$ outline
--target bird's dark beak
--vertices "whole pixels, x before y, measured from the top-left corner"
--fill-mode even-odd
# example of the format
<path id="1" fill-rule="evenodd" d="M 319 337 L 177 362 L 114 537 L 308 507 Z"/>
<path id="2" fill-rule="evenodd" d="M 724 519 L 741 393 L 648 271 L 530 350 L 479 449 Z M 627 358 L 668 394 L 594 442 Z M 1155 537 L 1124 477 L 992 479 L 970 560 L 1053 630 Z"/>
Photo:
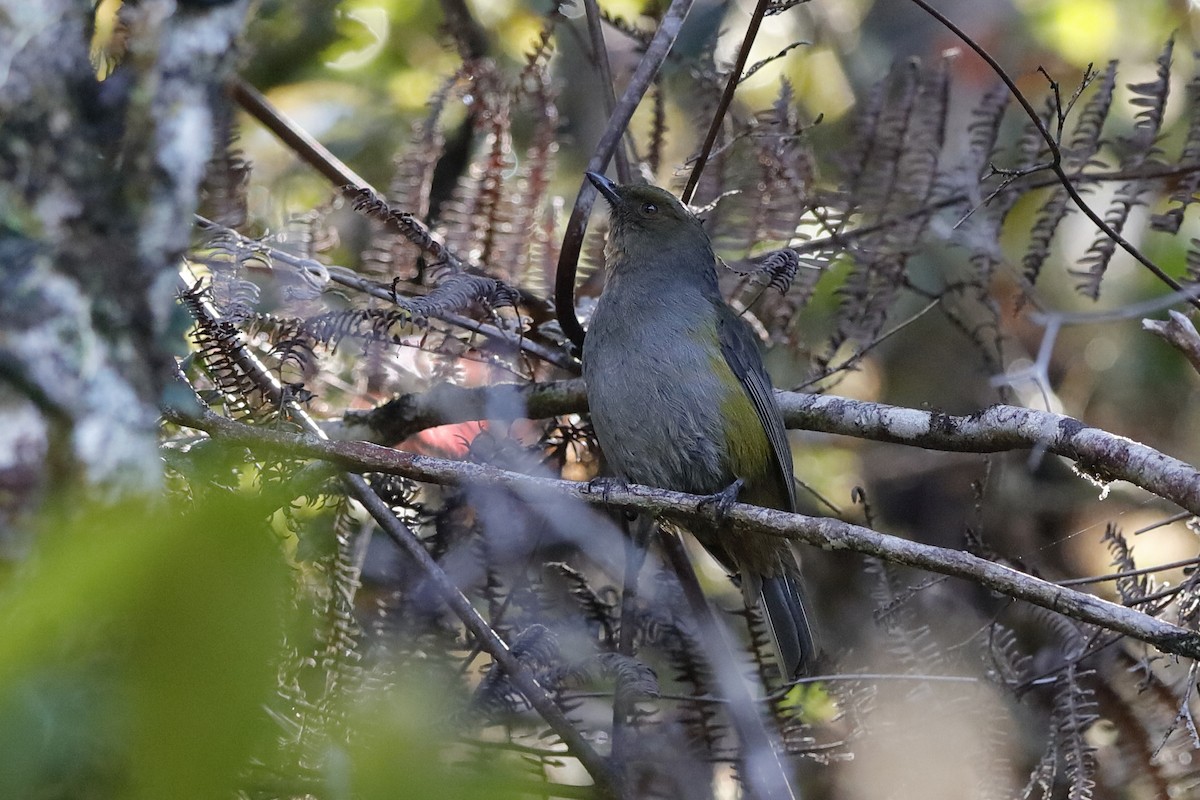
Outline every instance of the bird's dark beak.
<path id="1" fill-rule="evenodd" d="M 607 201 L 611 205 L 615 205 L 620 201 L 620 197 L 617 191 L 617 187 L 615 183 L 600 173 L 589 171 L 584 174 Z"/>

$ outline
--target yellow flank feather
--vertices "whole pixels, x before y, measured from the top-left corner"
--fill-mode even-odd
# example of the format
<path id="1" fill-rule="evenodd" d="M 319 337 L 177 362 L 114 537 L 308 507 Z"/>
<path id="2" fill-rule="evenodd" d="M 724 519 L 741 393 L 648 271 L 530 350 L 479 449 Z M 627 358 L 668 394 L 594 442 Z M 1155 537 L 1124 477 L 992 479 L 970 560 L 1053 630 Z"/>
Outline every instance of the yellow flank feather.
<path id="1" fill-rule="evenodd" d="M 744 502 L 774 507 L 778 505 L 771 479 L 771 470 L 775 458 L 761 420 L 747 392 L 719 352 L 711 359 L 714 372 L 727 390 L 720 407 L 722 419 L 726 422 L 726 448 L 732 471 L 746 483 L 740 498 Z"/>

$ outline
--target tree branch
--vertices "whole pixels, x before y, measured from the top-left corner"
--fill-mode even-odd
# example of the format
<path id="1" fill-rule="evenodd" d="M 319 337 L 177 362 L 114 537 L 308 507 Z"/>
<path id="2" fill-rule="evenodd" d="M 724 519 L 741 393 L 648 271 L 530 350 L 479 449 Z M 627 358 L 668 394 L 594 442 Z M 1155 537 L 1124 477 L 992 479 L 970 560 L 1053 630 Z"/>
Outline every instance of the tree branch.
<path id="1" fill-rule="evenodd" d="M 636 108 L 673 46 L 685 18 L 692 5 L 692 0 L 672 0 L 648 47 L 615 109 L 587 166 L 588 171 L 604 171 Z M 584 331 L 575 314 L 574 303 L 575 278 L 587 222 L 596 194 L 590 183 L 584 178 L 567 224 L 557 266 L 555 284 L 555 305 L 561 330 L 578 347 L 582 347 Z"/>
<path id="2" fill-rule="evenodd" d="M 1037 448 L 1074 460 L 1081 471 L 1100 481 L 1125 480 L 1173 502 L 1194 514 L 1200 515 L 1200 473 L 1192 466 L 1138 442 L 1087 425 L 1069 416 L 1014 406 L 996 405 L 970 415 L 959 416 L 828 396 L 783 392 L 777 394 L 787 426 L 944 451 L 984 453 Z"/>
<path id="3" fill-rule="evenodd" d="M 758 0 L 728 78 L 700 150 L 694 162 L 686 185 L 680 197 L 684 204 L 691 203 L 702 173 L 717 138 L 726 113 L 741 80 L 743 71 L 750 51 L 757 37 L 762 20 L 770 4 L 770 0 Z"/>
<path id="4" fill-rule="evenodd" d="M 1200 336 L 1190 319 L 1181 313 L 1171 310 L 1167 320 L 1144 319 L 1142 323 L 1143 329 L 1153 333 L 1178 350 L 1188 361 L 1196 371 L 1200 373 Z"/>
<path id="5" fill-rule="evenodd" d="M 966 416 L 919 410 L 834 396 L 781 391 L 776 393 L 787 427 L 941 451 L 983 453 L 1039 448 L 1075 461 L 1080 471 L 1100 481 L 1124 480 L 1172 502 L 1195 515 L 1200 515 L 1200 470 L 1138 442 L 1087 425 L 1069 416 L 999 404 Z M 440 384 L 426 393 L 403 395 L 370 411 L 351 411 L 345 415 L 341 430 L 332 431 L 339 438 L 353 438 L 391 444 L 430 426 L 485 419 L 536 419 L 586 411 L 585 387 L 581 378 L 557 382 L 524 385 L 506 384 L 469 388 Z"/>
<path id="6" fill-rule="evenodd" d="M 591 775 L 599 790 L 607 796 L 619 796 L 620 781 L 608 761 L 599 755 L 568 718 L 552 697 L 475 608 L 437 562 L 428 553 L 415 533 L 398 519 L 388 506 L 359 474 L 343 475 L 349 493 L 363 505 L 393 542 L 416 563 L 450 609 L 457 615 L 479 644 L 502 667 L 512 683 Z M 226 423 L 252 431 L 256 429 L 214 414 L 193 395 L 195 402 L 189 405 L 165 406 L 163 417 L 179 424 L 205 430 L 227 430 Z M 270 371 L 243 344 L 231 345 L 242 367 L 277 406 L 283 406 L 284 390 Z M 321 445 L 331 444 L 313 418 L 303 408 L 287 406 L 289 418 L 296 422 L 304 432 L 282 434 Z M 206 301 L 201 301 L 207 313 L 215 318 Z M 185 377 L 179 371 L 178 380 L 186 385 Z"/>
<path id="7" fill-rule="evenodd" d="M 742 531 L 753 531 L 785 538 L 829 550 L 846 550 L 878 557 L 888 561 L 966 579 L 1015 598 L 1129 636 L 1157 647 L 1163 652 L 1200 659 L 1200 634 L 1090 595 L 1059 586 L 960 551 L 920 544 L 829 518 L 809 517 L 738 503 L 725 516 L 726 523 Z M 419 455 L 361 442 L 326 441 L 315 435 L 254 427 L 223 418 L 205 409 L 194 417 L 170 410 L 167 417 L 174 422 L 208 432 L 212 437 L 265 454 L 277 453 L 323 460 L 353 472 L 383 472 L 429 483 L 455 485 L 472 483 L 517 488 L 526 496 L 538 493 L 569 497 L 591 505 L 660 516 L 685 524 L 712 525 L 712 513 L 702 497 L 641 486 L 607 486 L 601 494 L 585 483 L 525 475 L 481 465 Z"/>

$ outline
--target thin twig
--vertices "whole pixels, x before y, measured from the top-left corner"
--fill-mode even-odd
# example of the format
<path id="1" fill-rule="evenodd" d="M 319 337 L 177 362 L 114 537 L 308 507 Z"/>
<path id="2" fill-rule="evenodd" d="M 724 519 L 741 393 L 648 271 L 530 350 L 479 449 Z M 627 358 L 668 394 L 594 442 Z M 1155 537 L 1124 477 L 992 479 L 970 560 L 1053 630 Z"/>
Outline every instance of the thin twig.
<path id="1" fill-rule="evenodd" d="M 1200 564 L 1200 558 L 1191 558 L 1153 566 L 1098 576 L 1093 576 L 1057 581 L 1057 585 L 1064 586 L 1087 585 L 1104 582 L 1109 582 L 1142 575 L 1151 574 L 1163 571 Z"/>
<path id="2" fill-rule="evenodd" d="M 621 139 L 636 108 L 672 47 L 693 0 L 673 0 L 670 5 L 613 113 L 587 166 L 588 171 L 603 172 Z M 555 294 L 556 313 L 563 333 L 577 347 L 581 349 L 585 333 L 574 311 L 574 283 L 588 218 L 596 195 L 595 187 L 583 179 L 565 231 L 556 271 Z"/>
<path id="3" fill-rule="evenodd" d="M 740 80 L 751 49 L 757 36 L 762 21 L 771 0 L 758 0 L 739 50 L 734 64 L 731 68 L 724 89 L 713 116 L 701 149 L 695 160 L 687 183 L 681 196 L 681 200 L 685 205 L 690 203 L 698 185 L 700 177 L 714 145 L 726 114 Z"/>
<path id="4" fill-rule="evenodd" d="M 606 116 L 611 117 L 616 106 L 615 87 L 608 51 L 604 37 L 601 13 L 596 0 L 583 0 L 589 36 L 596 65 L 599 69 L 602 86 L 602 99 Z M 623 137 L 618 142 L 614 152 L 614 159 L 619 182 L 628 184 L 632 178 L 629 163 L 624 148 L 620 143 Z"/>

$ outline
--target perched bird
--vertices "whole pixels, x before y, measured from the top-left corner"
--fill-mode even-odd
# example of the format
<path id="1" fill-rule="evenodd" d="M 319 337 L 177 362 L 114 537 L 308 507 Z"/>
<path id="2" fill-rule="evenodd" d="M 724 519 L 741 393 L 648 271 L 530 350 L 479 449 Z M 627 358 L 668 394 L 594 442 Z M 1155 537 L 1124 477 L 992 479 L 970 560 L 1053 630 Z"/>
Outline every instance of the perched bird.
<path id="1" fill-rule="evenodd" d="M 697 494 L 737 493 L 741 501 L 775 509 L 796 510 L 791 454 L 781 416 L 752 330 L 723 300 L 718 289 L 715 254 L 700 221 L 671 193 L 650 185 L 617 185 L 597 172 L 586 174 L 609 204 L 611 224 L 605 251 L 605 285 L 583 344 L 583 369 L 594 429 L 608 463 L 622 480 Z M 816 648 L 804 599 L 798 562 L 788 543 L 780 538 L 723 530 L 696 534 L 701 542 L 725 568 L 738 575 L 747 604 L 759 604 L 765 614 L 786 675 L 793 678 L 812 665 Z"/>

